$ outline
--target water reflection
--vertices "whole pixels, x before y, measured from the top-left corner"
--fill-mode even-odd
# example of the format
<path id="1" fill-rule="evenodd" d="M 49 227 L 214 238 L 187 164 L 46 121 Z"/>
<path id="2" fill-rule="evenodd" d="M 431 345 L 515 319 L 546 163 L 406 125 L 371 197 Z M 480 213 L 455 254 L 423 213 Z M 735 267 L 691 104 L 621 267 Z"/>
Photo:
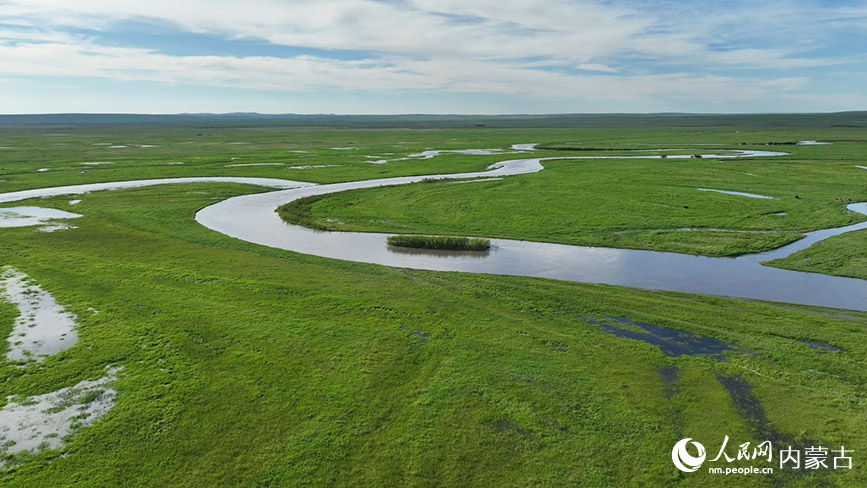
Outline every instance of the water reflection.
<path id="1" fill-rule="evenodd" d="M 490 250 L 482 251 L 464 251 L 442 250 L 403 247 L 387 245 L 386 247 L 389 252 L 417 256 L 427 256 L 450 259 L 459 258 L 469 258 L 482 259 L 488 257 L 491 252 Z"/>

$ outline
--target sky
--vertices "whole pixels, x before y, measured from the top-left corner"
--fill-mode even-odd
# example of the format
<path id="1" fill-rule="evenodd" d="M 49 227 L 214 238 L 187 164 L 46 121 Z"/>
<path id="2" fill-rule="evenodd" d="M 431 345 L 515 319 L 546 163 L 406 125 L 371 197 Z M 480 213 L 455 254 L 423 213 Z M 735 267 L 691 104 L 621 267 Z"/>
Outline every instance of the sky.
<path id="1" fill-rule="evenodd" d="M 0 0 L 0 113 L 224 113 L 229 112 L 375 114 L 420 113 L 490 114 L 691 112 L 696 113 L 819 112 L 867 110 L 867 1 L 773 0 L 763 1 L 645 0 L 623 1 L 553 0 Z"/>

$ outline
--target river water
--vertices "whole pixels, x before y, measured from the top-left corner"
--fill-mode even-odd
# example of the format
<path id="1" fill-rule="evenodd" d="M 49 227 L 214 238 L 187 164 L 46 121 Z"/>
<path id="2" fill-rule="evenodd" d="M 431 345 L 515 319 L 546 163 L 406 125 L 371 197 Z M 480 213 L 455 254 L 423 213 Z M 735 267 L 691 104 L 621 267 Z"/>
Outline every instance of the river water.
<path id="1" fill-rule="evenodd" d="M 86 193 L 92 191 L 128 188 L 175 183 L 227 182 L 253 184 L 283 190 L 230 198 L 200 210 L 195 218 L 201 225 L 226 235 L 260 245 L 329 258 L 415 269 L 523 276 L 647 289 L 734 297 L 867 311 L 867 281 L 764 267 L 762 262 L 787 256 L 834 235 L 867 228 L 867 222 L 840 228 L 815 231 L 800 241 L 772 251 L 733 258 L 718 258 L 650 251 L 576 246 L 492 238 L 493 249 L 486 253 L 409 251 L 388 246 L 385 239 L 391 234 L 317 231 L 284 222 L 275 211 L 279 206 L 301 198 L 356 189 L 408 184 L 430 179 L 456 179 L 501 177 L 542 171 L 542 161 L 569 159 L 619 159 L 622 155 L 516 159 L 491 165 L 487 171 L 446 175 L 402 177 L 322 185 L 284 180 L 253 178 L 180 178 L 109 183 L 30 190 L 0 195 L 0 204 L 36 197 Z M 709 154 L 702 157 L 719 159 L 778 156 L 786 153 L 766 151 L 733 151 L 726 154 Z M 849 204 L 850 210 L 867 215 L 867 203 Z M 630 158 L 657 159 L 661 156 L 626 156 Z M 532 144 L 513 147 L 532 151 Z M 685 155 L 668 158 L 690 158 Z"/>

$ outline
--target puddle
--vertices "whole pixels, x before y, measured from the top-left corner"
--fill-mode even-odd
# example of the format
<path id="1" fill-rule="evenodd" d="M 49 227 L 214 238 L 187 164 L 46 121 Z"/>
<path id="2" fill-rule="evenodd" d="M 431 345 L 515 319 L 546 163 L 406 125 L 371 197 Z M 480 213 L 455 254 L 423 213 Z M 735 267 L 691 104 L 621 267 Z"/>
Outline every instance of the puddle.
<path id="1" fill-rule="evenodd" d="M 46 394 L 29 397 L 16 401 L 14 396 L 7 397 L 9 401 L 0 412 L 0 452 L 7 454 L 14 454 L 26 452 L 35 453 L 48 449 L 57 449 L 63 446 L 65 438 L 79 429 L 91 425 L 105 415 L 115 403 L 116 391 L 108 386 L 116 380 L 120 367 L 108 369 L 106 376 L 96 380 L 83 381 L 75 385 Z M 0 467 L 4 463 L 0 457 Z"/>
<path id="2" fill-rule="evenodd" d="M 867 166 L 863 166 L 857 165 L 855 167 L 860 169 L 864 169 L 867 170 Z"/>
<path id="3" fill-rule="evenodd" d="M 725 352 L 737 352 L 743 350 L 737 346 L 708 337 L 654 325 L 636 322 L 623 318 L 604 316 L 605 321 L 592 319 L 588 320 L 588 324 L 599 327 L 615 336 L 639 341 L 656 346 L 665 356 L 675 358 L 683 356 L 710 356 L 719 361 L 723 361 Z"/>
<path id="4" fill-rule="evenodd" d="M 83 200 L 77 199 L 73 200 L 69 200 L 68 204 L 73 206 L 79 204 Z"/>
<path id="5" fill-rule="evenodd" d="M 88 166 L 97 166 L 114 164 L 114 162 L 109 162 L 105 161 L 107 162 L 85 162 L 81 163 L 81 165 Z"/>
<path id="6" fill-rule="evenodd" d="M 826 142 L 822 142 L 809 140 L 810 141 L 798 141 L 795 145 L 802 146 L 808 146 L 827 145 L 832 145 L 833 143 Z"/>
<path id="7" fill-rule="evenodd" d="M 10 208 L 0 208 L 0 228 L 10 228 L 25 227 L 49 224 L 56 224 L 51 221 L 59 219 L 73 219 L 82 217 L 82 215 L 63 211 L 55 209 L 36 207 L 12 207 Z"/>
<path id="8" fill-rule="evenodd" d="M 284 166 L 286 163 L 248 163 L 244 164 L 237 164 L 225 165 L 224 167 L 228 168 L 237 167 L 242 167 L 265 166 Z"/>
<path id="9" fill-rule="evenodd" d="M 129 147 L 125 145 L 111 145 L 113 146 L 109 146 L 109 148 L 114 149 L 125 148 Z"/>
<path id="10" fill-rule="evenodd" d="M 0 470 L 15 462 L 15 455 L 26 453 L 34 454 L 44 450 L 60 448 L 71 434 L 84 427 L 89 426 L 101 418 L 113 407 L 117 394 L 111 386 L 122 367 L 112 367 L 100 379 L 81 381 L 75 385 L 44 394 L 24 398 L 13 395 L 7 396 L 7 403 L 0 411 Z M 6 266 L 0 276 L 0 297 L 18 308 L 19 312 L 9 339 L 10 349 L 6 359 L 10 361 L 42 361 L 47 357 L 71 348 L 78 340 L 74 315 L 65 311 L 52 296 L 30 281 L 26 275 Z"/>
<path id="11" fill-rule="evenodd" d="M 173 166 L 182 165 L 186 164 L 183 162 L 173 162 L 169 163 L 165 163 L 164 165 L 169 166 Z"/>
<path id="12" fill-rule="evenodd" d="M 0 275 L 0 297 L 17 308 L 20 314 L 15 320 L 13 330 L 9 337 L 9 350 L 5 358 L 10 361 L 31 361 L 42 362 L 46 358 L 61 352 L 75 345 L 78 341 L 76 317 L 57 303 L 54 297 L 37 285 L 30 282 L 27 275 L 9 267 L 5 267 Z"/>
<path id="13" fill-rule="evenodd" d="M 525 144 L 514 144 L 510 146 L 512 150 L 521 151 L 531 151 L 535 150 L 539 143 L 529 143 Z"/>
<path id="14" fill-rule="evenodd" d="M 712 189 L 698 188 L 698 191 L 708 192 L 712 192 L 730 195 L 739 196 L 757 199 L 766 199 L 773 200 L 774 198 L 772 197 L 754 194 L 734 191 L 729 191 Z"/>
<path id="15" fill-rule="evenodd" d="M 68 230 L 77 229 L 78 227 L 74 225 L 62 223 L 54 223 L 49 225 L 43 226 L 38 229 L 40 232 L 49 233 L 60 231 Z"/>
<path id="16" fill-rule="evenodd" d="M 750 447 L 753 449 L 765 441 L 770 441 L 773 449 L 777 450 L 791 446 L 829 446 L 828 441 L 820 442 L 812 439 L 798 438 L 793 435 L 781 432 L 770 423 L 760 402 L 753 394 L 753 386 L 742 377 L 738 376 L 728 376 L 720 374 L 716 378 L 729 395 L 736 410 L 740 416 L 754 433 Z M 828 473 L 806 469 L 787 469 L 775 470 L 771 477 L 771 486 L 789 486 L 796 479 L 811 475 L 821 476 Z M 730 442 L 725 450 L 728 456 L 736 457 L 737 442 Z M 826 483 L 817 482 L 809 486 L 825 486 Z M 778 462 L 778 458 L 774 457 L 773 462 Z"/>
<path id="17" fill-rule="evenodd" d="M 343 151 L 356 150 L 359 148 L 355 147 L 332 147 L 334 148 L 330 148 L 330 149 L 338 151 Z"/>
<path id="18" fill-rule="evenodd" d="M 758 400 L 752 393 L 754 387 L 741 376 L 733 376 L 717 375 L 718 381 L 729 394 L 736 410 L 747 423 L 756 435 L 758 442 L 771 441 L 773 445 L 799 445 L 794 436 L 780 432 L 771 425 L 766 416 L 764 409 Z M 803 440 L 800 444 L 807 445 L 819 445 Z"/>
<path id="19" fill-rule="evenodd" d="M 418 345 L 423 346 L 428 345 L 431 335 L 420 330 L 415 331 L 408 334 L 409 336 L 418 340 Z M 405 326 L 401 326 L 401 330 L 405 332 L 411 330 Z"/>
<path id="20" fill-rule="evenodd" d="M 846 353 L 846 350 L 827 344 L 818 342 L 805 340 L 797 340 L 795 341 L 808 345 L 812 349 L 817 350 L 821 352 L 835 352 Z"/>
<path id="21" fill-rule="evenodd" d="M 46 168 L 42 168 L 37 170 L 37 173 L 46 173 L 50 171 L 50 169 Z"/>
<path id="22" fill-rule="evenodd" d="M 300 170 L 315 169 L 328 168 L 337 167 L 341 167 L 344 165 L 334 165 L 328 164 L 330 165 L 313 165 L 299 166 L 295 166 L 284 168 L 290 170 Z"/>

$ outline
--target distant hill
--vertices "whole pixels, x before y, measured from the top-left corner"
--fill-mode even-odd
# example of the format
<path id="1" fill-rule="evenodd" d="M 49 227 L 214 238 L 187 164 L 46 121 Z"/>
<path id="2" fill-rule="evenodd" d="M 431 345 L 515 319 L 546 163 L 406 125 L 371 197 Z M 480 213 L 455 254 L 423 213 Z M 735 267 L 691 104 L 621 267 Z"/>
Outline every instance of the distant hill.
<path id="1" fill-rule="evenodd" d="M 253 113 L 150 115 L 134 114 L 68 114 L 0 115 L 0 126 L 67 126 L 132 125 L 206 127 L 319 127 L 344 128 L 555 128 L 666 127 L 844 127 L 867 128 L 867 111 L 816 114 L 743 114 L 739 115 L 662 113 L 658 114 L 563 114 L 541 115 L 431 115 L 417 114 L 395 115 L 299 115 L 291 114 L 273 115 Z"/>

